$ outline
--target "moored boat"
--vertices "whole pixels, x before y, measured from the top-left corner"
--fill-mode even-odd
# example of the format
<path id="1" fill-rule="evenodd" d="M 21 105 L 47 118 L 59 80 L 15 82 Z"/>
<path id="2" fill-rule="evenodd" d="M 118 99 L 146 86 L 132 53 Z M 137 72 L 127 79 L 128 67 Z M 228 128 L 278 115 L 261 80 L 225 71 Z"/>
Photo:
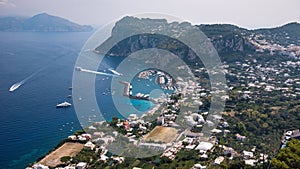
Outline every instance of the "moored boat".
<path id="1" fill-rule="evenodd" d="M 71 104 L 65 101 L 66 102 L 61 103 L 56 105 L 57 108 L 64 108 L 72 106 L 71 105 Z"/>

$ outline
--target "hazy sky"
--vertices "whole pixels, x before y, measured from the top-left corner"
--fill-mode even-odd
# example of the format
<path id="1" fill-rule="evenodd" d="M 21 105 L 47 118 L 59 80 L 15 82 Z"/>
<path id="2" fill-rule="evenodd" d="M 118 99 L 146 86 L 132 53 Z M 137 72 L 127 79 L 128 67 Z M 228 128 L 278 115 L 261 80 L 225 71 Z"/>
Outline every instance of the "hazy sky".
<path id="1" fill-rule="evenodd" d="M 102 25 L 108 23 L 112 20 L 117 19 L 125 15 L 138 13 L 151 12 L 157 12 L 172 15 L 191 22 L 195 24 L 204 23 L 228 23 L 237 25 L 242 27 L 251 28 L 272 27 L 284 24 L 293 21 L 300 22 L 300 0 L 0 0 L 0 15 L 3 16 L 11 15 L 18 16 L 32 16 L 39 13 L 44 12 L 49 14 L 63 17 L 81 24 L 91 24 Z"/>

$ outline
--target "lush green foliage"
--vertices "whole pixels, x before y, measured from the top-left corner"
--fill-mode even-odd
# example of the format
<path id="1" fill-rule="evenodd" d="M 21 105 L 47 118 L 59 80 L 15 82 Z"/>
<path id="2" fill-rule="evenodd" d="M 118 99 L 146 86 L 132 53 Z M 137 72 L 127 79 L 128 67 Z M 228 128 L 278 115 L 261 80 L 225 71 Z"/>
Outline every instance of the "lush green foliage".
<path id="1" fill-rule="evenodd" d="M 70 161 L 71 157 L 69 156 L 63 156 L 65 157 L 61 157 L 60 161 L 65 163 L 69 161 Z"/>
<path id="2" fill-rule="evenodd" d="M 272 159 L 272 165 L 273 165 L 275 169 L 299 169 L 300 167 L 300 140 L 292 139 L 292 140 L 288 142 L 286 147 L 280 150 L 280 151 L 276 157 Z"/>

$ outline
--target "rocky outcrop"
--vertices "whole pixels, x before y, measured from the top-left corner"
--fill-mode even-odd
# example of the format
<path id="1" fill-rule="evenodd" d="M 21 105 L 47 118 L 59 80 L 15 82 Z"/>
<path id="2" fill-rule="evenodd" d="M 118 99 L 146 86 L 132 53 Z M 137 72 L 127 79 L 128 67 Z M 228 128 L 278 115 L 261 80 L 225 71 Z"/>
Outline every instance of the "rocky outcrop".
<path id="1" fill-rule="evenodd" d="M 255 47 L 250 43 L 242 37 L 237 35 L 238 36 L 233 36 L 224 38 L 220 38 L 214 39 L 212 41 L 213 44 L 219 53 L 240 52 L 244 52 L 245 50 L 252 51 L 250 50 L 255 50 Z"/>
<path id="2" fill-rule="evenodd" d="M 211 41 L 219 53 L 241 52 L 250 51 L 255 51 L 256 47 L 249 42 L 246 38 L 246 36 L 250 34 L 250 31 L 233 25 L 223 24 L 215 24 L 213 25 L 198 25 L 199 29 L 205 33 L 208 38 L 210 38 Z"/>

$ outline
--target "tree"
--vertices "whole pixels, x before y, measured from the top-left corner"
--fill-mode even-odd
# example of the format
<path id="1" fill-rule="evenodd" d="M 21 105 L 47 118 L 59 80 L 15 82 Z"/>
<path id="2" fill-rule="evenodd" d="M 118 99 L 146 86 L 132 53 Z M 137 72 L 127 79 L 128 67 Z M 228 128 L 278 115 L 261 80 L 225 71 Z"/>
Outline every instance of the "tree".
<path id="1" fill-rule="evenodd" d="M 237 131 L 242 134 L 245 134 L 246 128 L 244 123 L 239 122 L 237 125 Z"/>
<path id="2" fill-rule="evenodd" d="M 283 161 L 281 161 L 275 158 L 272 159 L 272 164 L 275 168 L 276 169 L 289 169 L 289 166 Z"/>
<path id="3" fill-rule="evenodd" d="M 86 132 L 83 130 L 78 130 L 76 131 L 75 131 L 74 135 L 80 135 Z"/>
<path id="4" fill-rule="evenodd" d="M 293 169 L 300 168 L 300 140 L 292 139 L 292 140 L 288 142 L 286 147 L 280 150 L 280 151 L 276 157 L 272 159 L 272 165 L 273 165 L 275 169 Z"/>
<path id="5" fill-rule="evenodd" d="M 112 117 L 111 125 L 114 126 L 116 126 L 117 122 L 118 124 L 119 118 L 117 117 Z"/>
<path id="6" fill-rule="evenodd" d="M 61 162 L 65 163 L 69 161 L 70 161 L 71 157 L 69 156 L 63 156 L 65 157 L 61 157 L 60 160 Z"/>

